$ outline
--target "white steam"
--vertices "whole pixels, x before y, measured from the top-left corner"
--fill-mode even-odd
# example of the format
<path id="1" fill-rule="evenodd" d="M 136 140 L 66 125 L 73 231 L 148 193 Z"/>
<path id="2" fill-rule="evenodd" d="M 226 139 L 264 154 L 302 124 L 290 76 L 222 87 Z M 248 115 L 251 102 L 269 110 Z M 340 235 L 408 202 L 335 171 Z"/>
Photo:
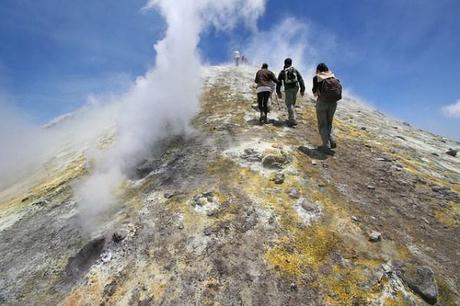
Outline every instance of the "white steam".
<path id="1" fill-rule="evenodd" d="M 2 146 L 0 149 L 0 191 L 14 181 L 30 171 L 36 169 L 43 161 L 46 154 L 45 150 L 48 146 L 46 144 L 43 132 L 31 125 L 27 119 L 19 115 L 17 110 L 11 109 L 7 104 L 0 101 L 0 142 Z"/>
<path id="2" fill-rule="evenodd" d="M 93 174 L 78 185 L 75 189 L 82 215 L 86 218 L 105 211 L 116 201 L 114 194 L 125 178 L 126 173 L 150 153 L 155 142 L 170 135 L 187 132 L 190 121 L 199 109 L 199 97 L 201 85 L 201 67 L 198 49 L 200 33 L 208 27 L 212 26 L 220 30 L 230 30 L 240 21 L 244 21 L 249 27 L 255 27 L 257 18 L 264 12 L 265 0 L 222 0 L 218 1 L 206 0 L 191 1 L 187 0 L 153 0 L 147 3 L 146 9 L 157 8 L 166 20 L 167 28 L 164 39 L 154 45 L 157 54 L 155 67 L 144 76 L 138 78 L 132 88 L 119 99 L 122 106 L 118 122 L 118 135 L 116 144 L 106 153 L 96 152 L 93 157 L 95 161 Z"/>

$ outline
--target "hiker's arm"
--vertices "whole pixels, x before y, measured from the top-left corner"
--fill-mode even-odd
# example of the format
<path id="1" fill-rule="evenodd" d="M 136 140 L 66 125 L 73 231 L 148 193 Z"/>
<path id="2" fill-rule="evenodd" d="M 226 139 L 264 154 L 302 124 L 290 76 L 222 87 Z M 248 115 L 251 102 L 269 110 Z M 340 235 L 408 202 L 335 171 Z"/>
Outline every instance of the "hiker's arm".
<path id="1" fill-rule="evenodd" d="M 259 75 L 259 73 L 256 73 L 255 79 L 254 82 L 258 84 L 259 82 L 259 78 L 260 80 Z"/>
<path id="2" fill-rule="evenodd" d="M 274 73 L 272 73 L 274 72 L 270 73 L 270 79 L 276 84 L 280 83 L 279 82 Z"/>
<path id="3" fill-rule="evenodd" d="M 305 92 L 305 85 L 302 75 L 297 71 L 299 86 L 300 84 L 300 93 L 303 95 Z"/>
<path id="4" fill-rule="evenodd" d="M 316 75 L 313 79 L 313 86 L 312 91 L 315 97 L 318 97 L 318 83 Z"/>
<path id="5" fill-rule="evenodd" d="M 278 76 L 278 80 L 276 88 L 276 90 L 278 97 L 281 96 L 281 92 L 282 80 L 284 79 L 283 72 L 285 71 L 281 71 Z"/>

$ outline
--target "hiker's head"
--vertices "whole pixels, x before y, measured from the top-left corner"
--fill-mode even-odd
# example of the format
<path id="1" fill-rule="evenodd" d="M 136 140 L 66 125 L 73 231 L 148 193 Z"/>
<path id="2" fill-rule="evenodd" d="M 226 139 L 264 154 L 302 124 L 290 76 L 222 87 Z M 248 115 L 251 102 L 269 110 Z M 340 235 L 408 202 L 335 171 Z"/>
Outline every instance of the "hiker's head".
<path id="1" fill-rule="evenodd" d="M 268 64 L 267 63 L 263 63 L 262 65 L 262 69 L 268 69 Z"/>
<path id="2" fill-rule="evenodd" d="M 290 58 L 286 58 L 284 62 L 284 67 L 287 68 L 291 66 L 292 64 L 292 59 Z"/>
<path id="3" fill-rule="evenodd" d="M 329 71 L 329 70 L 328 66 L 324 63 L 320 63 L 319 65 L 318 63 L 317 70 L 316 68 L 317 73 L 325 72 Z"/>

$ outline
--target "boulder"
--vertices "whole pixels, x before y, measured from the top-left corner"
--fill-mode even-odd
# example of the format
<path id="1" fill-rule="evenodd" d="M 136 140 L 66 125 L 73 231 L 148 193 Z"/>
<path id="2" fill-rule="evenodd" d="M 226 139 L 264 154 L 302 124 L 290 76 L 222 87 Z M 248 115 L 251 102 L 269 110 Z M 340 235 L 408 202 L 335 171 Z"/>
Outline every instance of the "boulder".
<path id="1" fill-rule="evenodd" d="M 436 304 L 438 295 L 438 290 L 436 282 L 433 271 L 429 267 L 423 266 L 416 266 L 409 264 L 405 264 L 398 270 L 398 275 L 405 284 L 415 293 L 428 303 L 432 305 Z"/>
<path id="2" fill-rule="evenodd" d="M 282 169 L 290 162 L 288 156 L 284 153 L 280 153 L 282 154 L 269 154 L 265 156 L 262 160 L 262 163 L 263 167 L 270 169 L 275 169 L 279 170 Z"/>
<path id="3" fill-rule="evenodd" d="M 369 241 L 374 242 L 376 242 L 381 241 L 382 237 L 381 233 L 376 231 L 372 231 L 369 235 Z"/>
<path id="4" fill-rule="evenodd" d="M 451 157 L 456 157 L 456 156 L 458 152 L 458 150 L 450 149 L 445 153 L 448 155 L 453 156 Z"/>

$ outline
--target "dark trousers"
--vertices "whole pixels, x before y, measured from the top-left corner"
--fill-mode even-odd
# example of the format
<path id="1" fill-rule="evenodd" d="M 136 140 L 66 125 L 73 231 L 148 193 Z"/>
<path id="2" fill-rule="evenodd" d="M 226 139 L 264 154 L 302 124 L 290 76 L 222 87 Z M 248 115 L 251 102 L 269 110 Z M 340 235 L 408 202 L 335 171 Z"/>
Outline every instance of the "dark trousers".
<path id="1" fill-rule="evenodd" d="M 332 133 L 332 129 L 333 119 L 337 106 L 337 102 L 328 102 L 318 101 L 316 104 L 316 110 L 318 125 L 319 132 L 321 136 L 322 142 L 324 147 L 330 148 L 332 142 L 335 142 Z"/>
<path id="2" fill-rule="evenodd" d="M 266 91 L 262 92 L 259 92 L 257 95 L 258 107 L 260 111 L 266 114 L 268 113 L 268 103 L 271 93 L 272 92 Z"/>

